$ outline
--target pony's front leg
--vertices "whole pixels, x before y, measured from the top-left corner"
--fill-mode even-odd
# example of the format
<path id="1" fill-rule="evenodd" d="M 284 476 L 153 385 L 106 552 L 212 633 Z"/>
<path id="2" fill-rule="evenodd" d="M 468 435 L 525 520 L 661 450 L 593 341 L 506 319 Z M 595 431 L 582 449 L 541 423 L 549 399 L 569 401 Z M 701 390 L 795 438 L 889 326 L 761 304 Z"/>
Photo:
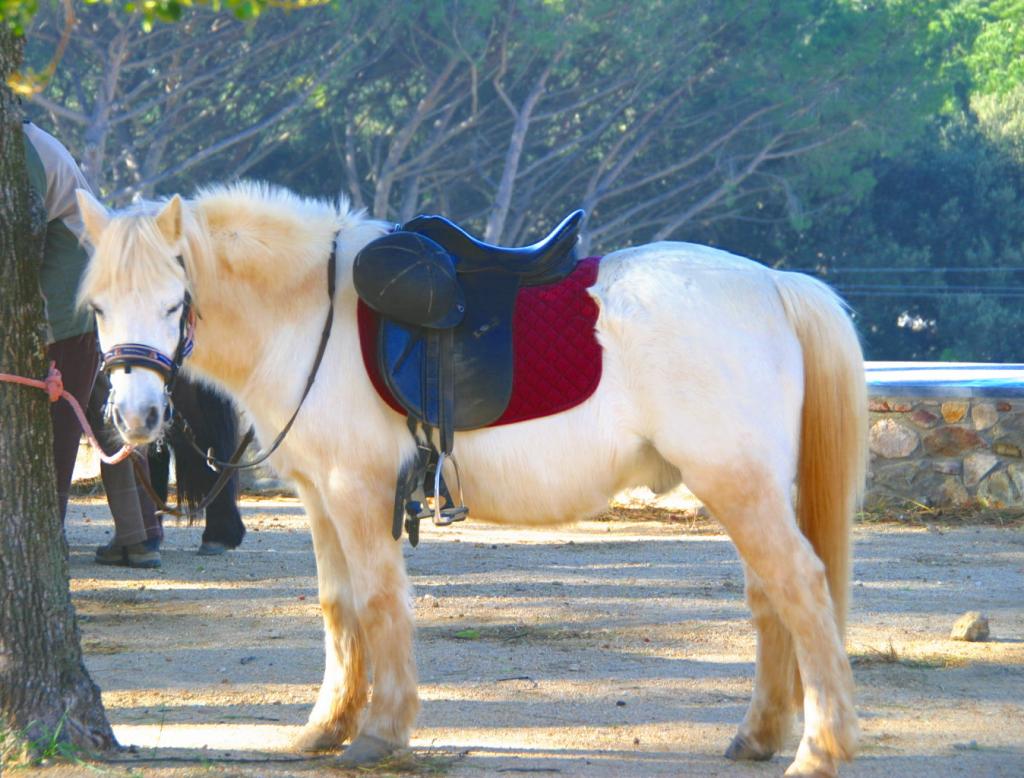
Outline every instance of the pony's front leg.
<path id="1" fill-rule="evenodd" d="M 362 490 L 345 490 L 346 494 L 332 494 L 329 509 L 347 560 L 354 610 L 372 670 L 372 692 L 369 709 L 357 737 L 342 756 L 342 763 L 349 766 L 375 763 L 407 744 L 419 707 L 415 661 L 413 653 L 413 621 L 410 607 L 409 588 L 402 552 L 402 544 L 391 537 L 390 524 L 393 496 L 385 491 L 376 494 L 368 483 Z"/>
<path id="2" fill-rule="evenodd" d="M 336 749 L 355 736 L 368 696 L 368 683 L 364 641 L 352 602 L 347 561 L 334 527 L 323 507 L 318 494 L 309 485 L 299 482 L 298 489 L 308 514 L 317 566 L 319 594 L 325 630 L 325 672 L 316 702 L 306 724 L 292 743 L 295 749 L 305 751 L 319 751 Z"/>

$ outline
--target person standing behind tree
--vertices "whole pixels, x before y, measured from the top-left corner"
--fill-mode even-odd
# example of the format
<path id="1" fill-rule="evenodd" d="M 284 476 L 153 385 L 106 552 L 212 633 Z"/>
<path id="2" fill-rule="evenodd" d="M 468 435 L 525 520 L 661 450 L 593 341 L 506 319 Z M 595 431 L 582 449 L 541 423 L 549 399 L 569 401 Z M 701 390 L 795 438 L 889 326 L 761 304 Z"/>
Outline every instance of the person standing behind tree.
<path id="1" fill-rule="evenodd" d="M 91 190 L 81 170 L 68 150 L 55 138 L 27 120 L 23 124 L 26 157 L 30 186 L 42 198 L 47 217 L 43 262 L 39 270 L 40 287 L 45 301 L 49 334 L 48 357 L 61 373 L 64 386 L 84 408 L 90 407 L 92 423 L 99 429 L 102 413 L 90 400 L 98 370 L 98 344 L 92 315 L 77 308 L 77 289 L 89 259 L 81 241 L 85 229 L 77 205 L 76 188 Z M 113 541 L 97 549 L 96 562 L 137 567 L 159 567 L 162 530 L 149 500 L 137 487 L 130 460 L 126 460 L 116 465 L 101 465 L 101 472 L 116 531 Z M 59 402 L 50 405 L 54 442 L 53 447 L 60 516 L 64 520 L 82 429 L 69 403 Z M 106 402 L 105 392 L 99 402 Z"/>
<path id="2" fill-rule="evenodd" d="M 96 548 L 94 560 L 98 564 L 124 566 L 136 568 L 157 568 L 161 566 L 160 546 L 163 536 L 162 525 L 152 502 L 136 479 L 131 458 L 114 465 L 101 463 L 100 470 L 104 489 L 114 524 L 114 537 L 107 543 Z M 104 419 L 104 410 L 110 391 L 109 378 L 101 371 L 95 382 L 86 415 L 101 447 L 112 444 L 111 454 L 119 448 L 121 442 L 116 432 Z"/>
<path id="3" fill-rule="evenodd" d="M 45 302 L 49 332 L 47 355 L 61 373 L 65 390 L 75 397 L 83 408 L 87 406 L 98 367 L 98 346 L 92 314 L 76 309 L 77 288 L 88 261 L 88 255 L 81 242 L 84 229 L 75 194 L 76 188 L 91 190 L 81 170 L 70 153 L 58 140 L 28 120 L 23 125 L 26 161 L 30 186 L 43 201 L 47 220 L 43 258 L 39 271 L 39 283 Z M 53 449 L 60 516 L 64 519 L 82 429 L 69 403 L 59 402 L 49 405 L 53 427 Z"/>

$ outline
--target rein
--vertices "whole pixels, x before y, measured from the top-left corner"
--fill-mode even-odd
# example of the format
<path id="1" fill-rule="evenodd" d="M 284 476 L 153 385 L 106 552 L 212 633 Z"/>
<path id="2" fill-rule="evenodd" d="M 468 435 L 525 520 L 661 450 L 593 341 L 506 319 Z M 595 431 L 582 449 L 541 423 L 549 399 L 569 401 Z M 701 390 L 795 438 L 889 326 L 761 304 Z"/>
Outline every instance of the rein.
<path id="1" fill-rule="evenodd" d="M 215 459 L 209 451 L 205 452 L 199 449 L 191 430 L 183 419 L 182 429 L 187 440 L 193 449 L 205 457 L 208 465 L 213 469 L 245 470 L 255 468 L 264 462 L 277 450 L 292 427 L 305 401 L 313 386 L 325 353 L 333 325 L 334 315 L 334 300 L 336 285 L 336 248 L 332 246 L 332 250 L 328 263 L 328 289 L 329 305 L 315 359 L 298 405 L 290 418 L 271 444 L 269 448 L 245 464 L 237 464 L 237 457 L 241 451 L 236 451 L 229 462 Z M 248 443 L 256 434 L 252 425 L 239 449 Z"/>
<path id="2" fill-rule="evenodd" d="M 156 491 L 152 484 L 146 464 L 146 460 L 139 456 L 132 456 L 132 464 L 137 479 L 141 484 L 156 508 L 159 514 L 181 517 L 197 515 L 205 510 L 216 498 L 225 487 L 235 471 L 243 468 L 235 466 L 255 436 L 254 430 L 250 428 L 229 461 L 230 468 L 217 468 L 220 474 L 210 490 L 198 504 L 190 510 L 182 511 L 180 498 L 177 506 L 172 508 Z"/>
<path id="3" fill-rule="evenodd" d="M 210 491 L 189 514 L 196 514 L 206 509 L 223 489 L 235 472 L 254 468 L 265 462 L 279 447 L 292 427 L 314 383 L 325 354 L 334 322 L 334 300 L 336 288 L 336 241 L 334 239 L 327 267 L 328 309 L 316 355 L 301 397 L 294 412 L 267 450 L 256 455 L 255 459 L 243 464 L 239 463 L 244 453 L 255 437 L 255 427 L 251 426 L 228 461 L 216 460 L 211 448 L 204 452 L 199 446 L 191 429 L 184 417 L 175 414 L 172 424 L 177 422 L 184 438 L 191 448 L 204 457 L 208 466 L 220 474 Z M 128 373 L 134 365 L 153 369 L 165 376 L 168 400 L 182 362 L 191 353 L 193 346 L 192 333 L 195 315 L 190 298 L 186 295 L 187 312 L 183 309 L 182 334 L 173 359 L 149 347 L 138 344 L 119 344 L 104 354 L 104 370 L 122 366 Z M 133 464 L 137 476 L 159 513 L 181 517 L 185 514 L 180 507 L 172 508 L 156 494 L 148 476 L 138 459 L 133 457 Z M 140 348 L 148 353 L 123 353 L 130 349 L 134 352 Z M 107 354 L 115 355 L 108 363 Z M 186 327 L 186 317 L 191 321 Z"/>

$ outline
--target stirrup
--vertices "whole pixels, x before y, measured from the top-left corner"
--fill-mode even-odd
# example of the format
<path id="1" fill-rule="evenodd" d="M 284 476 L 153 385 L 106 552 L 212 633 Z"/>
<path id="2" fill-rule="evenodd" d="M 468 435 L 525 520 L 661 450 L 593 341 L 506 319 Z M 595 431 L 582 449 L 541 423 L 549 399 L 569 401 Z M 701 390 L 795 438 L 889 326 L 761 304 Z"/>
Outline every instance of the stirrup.
<path id="1" fill-rule="evenodd" d="M 436 466 L 434 478 L 434 503 L 433 522 L 435 526 L 447 526 L 455 522 L 465 520 L 468 515 L 469 511 L 464 502 L 460 475 L 457 462 L 453 454 L 447 454 L 441 452 Z M 455 469 L 456 479 L 458 490 L 458 505 L 442 509 L 441 482 L 443 466 L 446 457 L 451 459 Z"/>

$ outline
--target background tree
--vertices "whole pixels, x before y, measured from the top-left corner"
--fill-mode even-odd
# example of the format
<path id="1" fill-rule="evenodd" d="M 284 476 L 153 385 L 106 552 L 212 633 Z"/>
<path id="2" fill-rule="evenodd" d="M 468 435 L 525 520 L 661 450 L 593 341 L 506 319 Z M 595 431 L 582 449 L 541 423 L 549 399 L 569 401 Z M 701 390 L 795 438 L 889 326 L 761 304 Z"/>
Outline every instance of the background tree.
<path id="1" fill-rule="evenodd" d="M 0 383 L 0 403 L 5 421 L 0 426 L 0 694 L 0 731 L 2 742 L 0 761 L 39 739 L 59 732 L 61 740 L 86 748 L 107 748 L 116 744 L 98 693 L 83 665 L 76 620 L 68 591 L 67 547 L 58 513 L 52 456 L 52 437 L 47 398 L 43 393 Z M 9 89 L 0 88 L 0 322 L 0 371 L 38 377 L 46 374 L 43 314 L 36 269 L 41 257 L 44 220 L 41 202 L 30 203 L 19 110 Z M 0 25 L 0 74 L 5 80 L 20 64 L 21 44 L 7 25 Z"/>
<path id="2" fill-rule="evenodd" d="M 808 200 L 816 205 L 803 223 L 771 218 L 713 238 L 743 251 L 754 251 L 770 263 L 816 271 L 849 299 L 860 324 L 868 359 L 1024 362 L 1024 351 L 1016 334 L 1024 324 L 1024 255 L 1024 153 L 1024 3 L 1018 2 L 952 3 L 931 11 L 927 34 L 918 41 L 918 57 L 929 63 L 932 74 L 928 87 L 934 109 L 924 114 L 925 122 L 896 145 L 882 145 L 876 152 L 853 161 L 851 181 L 863 183 L 849 191 L 811 190 Z"/>
<path id="3" fill-rule="evenodd" d="M 137 195 L 152 197 L 155 192 L 190 186 L 196 177 L 207 182 L 245 175 L 302 125 L 325 81 L 350 78 L 351 49 L 385 20 L 386 4 L 353 4 L 337 8 L 313 8 L 299 14 L 273 10 L 260 16 L 258 25 L 200 7 L 184 13 L 177 24 L 144 29 L 142 12 L 127 13 L 109 4 L 83 5 L 78 12 L 78 24 L 64 54 L 63 63 L 45 92 L 31 96 L 31 102 L 44 111 L 52 130 L 79 154 L 85 174 L 113 205 L 124 204 Z M 40 13 L 31 30 L 28 58 L 45 59 L 62 34 L 63 15 L 53 8 Z"/>
<path id="4" fill-rule="evenodd" d="M 849 187 L 856 162 L 913 134 L 940 98 L 929 84 L 934 64 L 920 55 L 936 4 L 880 3 L 867 10 L 859 4 L 764 3 L 686 1 L 637 5 L 615 0 L 584 0 L 570 4 L 481 0 L 397 8 L 385 30 L 364 39 L 353 78 L 327 81 L 323 111 L 310 113 L 306 125 L 251 172 L 308 192 L 329 195 L 342 183 L 352 200 L 382 217 L 402 220 L 420 211 L 436 211 L 467 222 L 491 240 L 513 243 L 530 239 L 565 211 L 582 205 L 591 215 L 582 248 L 600 250 L 664 237 L 700 239 L 747 219 L 765 217 L 799 220 L 815 210 L 810 193 Z"/>
<path id="5" fill-rule="evenodd" d="M 867 354 L 876 359 L 940 360 L 998 362 L 1024 359 L 1018 336 L 1024 292 L 1024 168 L 967 120 L 948 118 L 934 126 L 897 159 L 878 159 L 870 166 L 876 183 L 855 209 L 831 215 L 795 238 L 788 236 L 784 264 L 816 269 L 848 298 L 861 325 Z"/>

